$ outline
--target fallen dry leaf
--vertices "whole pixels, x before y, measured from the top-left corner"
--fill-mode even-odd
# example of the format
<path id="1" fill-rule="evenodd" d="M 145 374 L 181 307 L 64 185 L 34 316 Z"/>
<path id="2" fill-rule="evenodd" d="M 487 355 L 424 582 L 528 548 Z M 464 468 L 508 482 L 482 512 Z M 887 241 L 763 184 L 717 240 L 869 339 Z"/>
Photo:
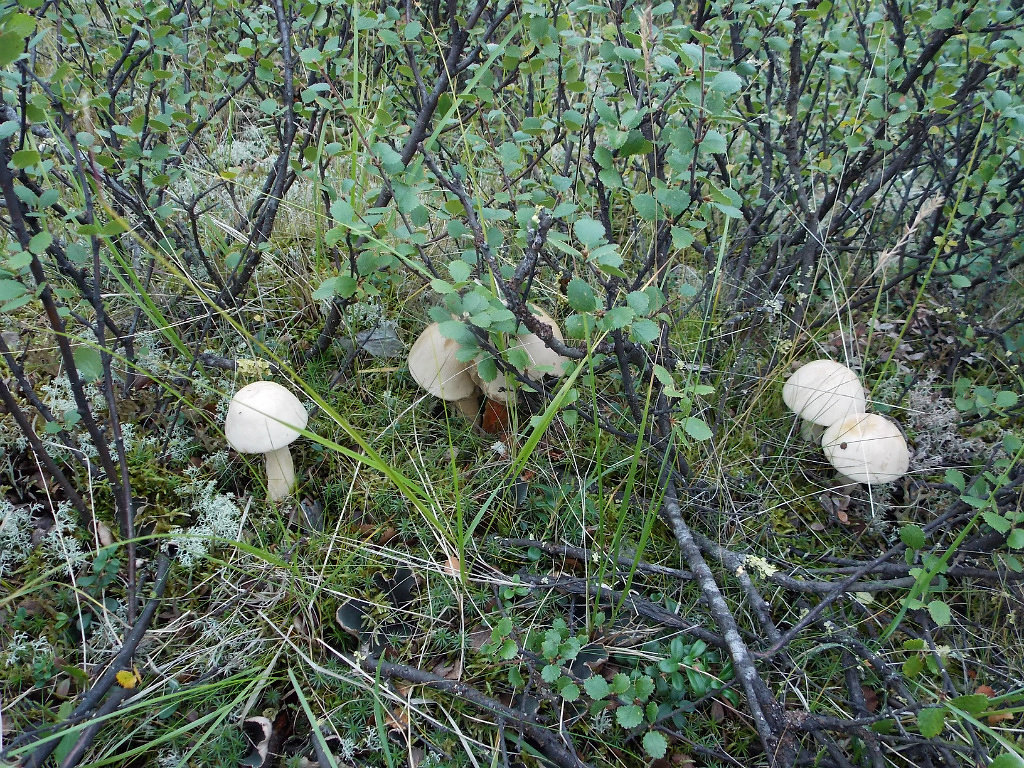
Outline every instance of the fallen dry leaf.
<path id="1" fill-rule="evenodd" d="M 869 714 L 877 711 L 879 701 L 878 696 L 874 689 L 862 685 L 861 688 L 866 710 Z"/>

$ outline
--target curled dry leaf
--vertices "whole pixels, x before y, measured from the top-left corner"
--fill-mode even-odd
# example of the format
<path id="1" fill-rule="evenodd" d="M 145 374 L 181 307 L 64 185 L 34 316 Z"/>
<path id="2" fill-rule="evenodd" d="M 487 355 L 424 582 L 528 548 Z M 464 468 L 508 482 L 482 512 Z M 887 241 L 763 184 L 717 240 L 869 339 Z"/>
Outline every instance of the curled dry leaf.
<path id="1" fill-rule="evenodd" d="M 879 700 L 876 690 L 862 684 L 861 688 L 864 699 L 865 710 L 870 714 L 877 711 Z"/>
<path id="2" fill-rule="evenodd" d="M 456 659 L 451 663 L 441 663 L 437 665 L 431 670 L 433 674 L 443 678 L 456 681 L 461 678 L 463 668 L 461 660 Z"/>

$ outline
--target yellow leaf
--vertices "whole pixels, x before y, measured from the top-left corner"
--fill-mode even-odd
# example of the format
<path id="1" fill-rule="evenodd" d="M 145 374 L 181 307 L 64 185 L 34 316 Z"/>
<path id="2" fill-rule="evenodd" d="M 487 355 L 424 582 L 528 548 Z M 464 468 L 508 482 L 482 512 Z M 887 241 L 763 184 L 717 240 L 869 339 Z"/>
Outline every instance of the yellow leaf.
<path id="1" fill-rule="evenodd" d="M 132 689 L 136 686 L 137 679 L 134 673 L 125 669 L 116 674 L 116 680 L 123 688 Z"/>

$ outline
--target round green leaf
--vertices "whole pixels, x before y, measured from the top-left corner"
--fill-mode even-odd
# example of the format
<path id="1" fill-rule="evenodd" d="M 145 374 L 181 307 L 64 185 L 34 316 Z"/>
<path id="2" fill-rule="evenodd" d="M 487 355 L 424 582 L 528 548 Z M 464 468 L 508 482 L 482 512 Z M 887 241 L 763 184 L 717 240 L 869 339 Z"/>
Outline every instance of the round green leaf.
<path id="1" fill-rule="evenodd" d="M 704 420 L 694 417 L 689 417 L 683 420 L 683 427 L 688 436 L 697 441 L 702 441 L 710 439 L 713 435 L 712 431 Z"/>
<path id="2" fill-rule="evenodd" d="M 930 615 L 935 624 L 941 627 L 950 624 L 951 620 L 951 610 L 947 604 L 938 600 L 933 600 L 928 603 L 927 608 Z"/>
<path id="3" fill-rule="evenodd" d="M 95 348 L 84 346 L 79 346 L 74 350 L 73 355 L 74 362 L 79 375 L 83 380 L 91 382 L 100 378 L 103 373 L 101 358 L 99 353 Z"/>
<path id="4" fill-rule="evenodd" d="M 660 759 L 666 756 L 668 746 L 666 738 L 660 732 L 654 731 L 649 731 L 643 738 L 643 746 L 646 753 L 651 757 L 655 759 Z"/>
<path id="5" fill-rule="evenodd" d="M 589 312 L 594 310 L 597 306 L 596 298 L 592 289 L 589 284 L 578 278 L 574 278 L 569 283 L 567 287 L 567 296 L 571 307 L 578 312 Z"/>
<path id="6" fill-rule="evenodd" d="M 605 237 L 605 229 L 602 223 L 592 218 L 582 218 L 576 220 L 573 224 L 573 230 L 578 240 L 589 249 L 598 244 Z"/>
<path id="7" fill-rule="evenodd" d="M 711 90 L 725 94 L 731 94 L 741 89 L 743 82 L 739 75 L 730 71 L 723 71 L 716 74 L 710 82 L 709 86 Z"/>
<path id="8" fill-rule="evenodd" d="M 631 704 L 632 705 L 620 706 L 616 711 L 616 719 L 619 725 L 624 728 L 629 729 L 637 727 L 643 720 L 643 713 L 639 706 Z"/>

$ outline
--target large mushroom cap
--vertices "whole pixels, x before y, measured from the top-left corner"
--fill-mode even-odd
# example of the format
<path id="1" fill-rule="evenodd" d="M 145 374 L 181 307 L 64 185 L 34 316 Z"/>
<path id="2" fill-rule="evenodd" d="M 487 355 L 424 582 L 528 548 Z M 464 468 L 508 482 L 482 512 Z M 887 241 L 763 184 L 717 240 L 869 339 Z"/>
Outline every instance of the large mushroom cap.
<path id="1" fill-rule="evenodd" d="M 411 349 L 408 362 L 410 373 L 418 384 L 434 396 L 449 401 L 457 401 L 471 396 L 475 392 L 476 386 L 467 369 L 468 365 L 455 359 L 460 346 L 457 342 L 441 335 L 439 323 L 431 323 L 419 336 Z"/>
<path id="2" fill-rule="evenodd" d="M 833 466 L 846 477 L 856 482 L 872 484 L 886 483 L 897 479 L 907 472 L 909 465 L 909 450 L 902 434 L 895 424 L 881 416 L 874 414 L 853 414 L 827 428 L 823 436 L 822 445 L 825 455 Z"/>
<path id="3" fill-rule="evenodd" d="M 259 381 L 248 385 L 239 390 L 230 402 L 224 426 L 226 440 L 238 453 L 265 453 L 283 448 L 295 440 L 307 425 L 308 415 L 302 404 L 293 393 L 281 385 L 271 381 Z"/>
<path id="4" fill-rule="evenodd" d="M 510 349 L 520 348 L 524 351 L 531 361 L 524 371 L 527 377 L 537 380 L 547 374 L 559 377 L 563 375 L 566 358 L 550 349 L 539 336 L 533 333 L 528 333 L 517 337 L 510 344 Z M 541 309 L 535 307 L 530 311 L 542 322 L 551 326 L 554 338 L 560 341 L 564 340 L 561 330 L 552 318 Z"/>
<path id="5" fill-rule="evenodd" d="M 817 360 L 800 367 L 786 382 L 783 388 L 783 399 L 787 406 L 802 418 L 823 426 L 830 426 L 850 415 L 865 413 L 866 401 L 863 388 L 856 374 L 844 365 L 830 360 Z"/>

